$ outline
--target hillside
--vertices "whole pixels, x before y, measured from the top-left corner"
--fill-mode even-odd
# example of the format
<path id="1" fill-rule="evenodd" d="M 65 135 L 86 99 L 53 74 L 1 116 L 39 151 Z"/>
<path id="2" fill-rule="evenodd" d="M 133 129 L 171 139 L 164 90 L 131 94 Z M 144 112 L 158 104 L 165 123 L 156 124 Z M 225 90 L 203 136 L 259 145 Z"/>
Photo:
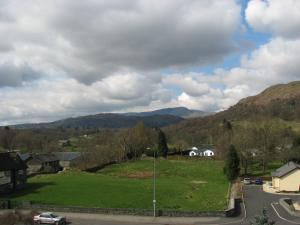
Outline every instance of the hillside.
<path id="1" fill-rule="evenodd" d="M 248 97 L 243 99 L 237 104 L 229 109 L 218 114 L 218 116 L 222 116 L 229 119 L 234 120 L 248 119 L 259 116 L 257 115 L 273 118 L 279 118 L 283 120 L 289 121 L 300 120 L 300 81 L 296 81 L 286 84 L 281 84 L 269 87 L 261 93 L 255 96 Z"/>
<path id="2" fill-rule="evenodd" d="M 204 143 L 202 142 L 210 143 L 210 136 L 217 133 L 224 119 L 231 121 L 234 124 L 240 123 L 247 121 L 251 121 L 255 123 L 256 119 L 260 117 L 272 119 L 280 119 L 282 122 L 291 126 L 299 124 L 300 120 L 300 81 L 292 82 L 292 83 L 276 85 L 268 88 L 261 93 L 255 96 L 248 97 L 239 101 L 237 104 L 224 111 L 208 116 L 201 118 L 188 119 L 177 124 L 169 126 L 165 130 L 172 142 L 174 142 L 179 139 L 182 139 L 191 144 L 196 144 L 199 142 Z"/>
<path id="3" fill-rule="evenodd" d="M 158 110 L 146 112 L 140 112 L 136 113 L 136 112 L 125 113 L 121 115 L 134 116 L 143 116 L 162 115 L 171 115 L 180 117 L 185 118 L 191 118 L 207 116 L 208 115 L 213 113 L 211 113 L 198 110 L 192 110 L 185 107 L 176 107 L 174 108 L 166 108 Z"/>
<path id="4" fill-rule="evenodd" d="M 117 114 L 112 114 L 106 113 L 108 114 L 100 114 L 73 118 L 69 118 L 48 123 L 26 124 L 15 125 L 14 127 L 22 129 L 27 128 L 25 129 L 40 128 L 57 128 L 61 127 L 68 128 L 78 128 L 76 127 L 85 128 L 126 128 L 135 126 L 139 122 L 143 122 L 146 126 L 153 127 L 162 127 L 177 123 L 183 120 L 183 118 L 170 115 L 157 115 L 141 117 L 135 116 L 128 116 Z"/>
<path id="5" fill-rule="evenodd" d="M 245 98 L 240 101 L 239 104 L 263 106 L 263 105 L 267 105 L 275 101 L 277 101 L 282 100 L 280 101 L 286 100 L 288 101 L 292 99 L 296 99 L 299 98 L 300 94 L 300 81 L 297 81 L 286 84 L 281 84 L 269 87 L 260 94 L 258 95 Z"/>

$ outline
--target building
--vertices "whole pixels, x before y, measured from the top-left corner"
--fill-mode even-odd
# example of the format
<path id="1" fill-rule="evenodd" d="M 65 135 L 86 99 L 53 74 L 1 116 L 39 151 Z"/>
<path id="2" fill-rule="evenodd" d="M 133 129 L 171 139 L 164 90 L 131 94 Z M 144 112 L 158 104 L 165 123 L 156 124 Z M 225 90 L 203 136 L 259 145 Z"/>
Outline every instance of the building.
<path id="1" fill-rule="evenodd" d="M 8 193 L 24 187 L 26 183 L 27 177 L 26 171 L 27 167 L 26 165 L 21 159 L 17 153 L 13 152 L 2 152 L 4 153 L 0 153 L 0 193 Z"/>
<path id="2" fill-rule="evenodd" d="M 215 155 L 213 150 L 207 149 L 198 149 L 197 147 L 193 147 L 189 152 L 189 156 L 192 157 L 196 156 L 203 157 L 211 157 Z"/>
<path id="3" fill-rule="evenodd" d="M 278 169 L 271 174 L 272 176 L 272 183 L 273 189 L 274 189 L 279 192 L 285 191 L 288 192 L 292 192 L 299 191 L 300 189 L 300 165 L 293 162 L 288 162 L 288 163 Z"/>
<path id="4" fill-rule="evenodd" d="M 209 149 L 207 149 L 203 151 L 203 156 L 207 157 L 211 157 L 215 155 L 214 151 Z"/>
<path id="5" fill-rule="evenodd" d="M 55 173 L 61 170 L 62 169 L 59 163 L 59 160 L 54 154 L 50 153 L 41 153 L 37 154 L 32 154 L 31 157 L 27 162 L 28 170 L 27 168 L 27 173 L 30 175 L 38 173 Z"/>
<path id="6" fill-rule="evenodd" d="M 32 158 L 32 154 L 30 153 L 18 153 L 18 154 L 22 161 L 25 161 L 23 162 L 28 163 L 26 162 Z"/>
<path id="7" fill-rule="evenodd" d="M 82 161 L 82 153 L 78 152 L 57 152 L 53 154 L 57 157 L 57 158 L 59 161 L 59 165 L 63 168 L 67 168 L 76 167 L 76 165 Z"/>
<path id="8" fill-rule="evenodd" d="M 202 156 L 203 152 L 202 154 L 202 150 L 200 150 L 196 147 L 192 147 L 189 152 L 189 156 L 191 157 L 198 156 Z"/>

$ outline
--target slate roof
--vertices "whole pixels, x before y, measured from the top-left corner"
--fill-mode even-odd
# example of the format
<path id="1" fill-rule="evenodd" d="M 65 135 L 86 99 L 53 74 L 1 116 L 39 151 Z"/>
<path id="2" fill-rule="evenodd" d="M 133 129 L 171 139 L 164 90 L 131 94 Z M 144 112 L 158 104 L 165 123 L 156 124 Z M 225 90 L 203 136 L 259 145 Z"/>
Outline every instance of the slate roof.
<path id="1" fill-rule="evenodd" d="M 203 151 L 204 150 L 198 149 L 197 150 L 191 149 L 190 152 L 192 151 L 196 153 L 202 153 Z"/>
<path id="2" fill-rule="evenodd" d="M 18 153 L 19 157 L 24 161 L 26 161 L 32 156 L 31 153 Z"/>
<path id="3" fill-rule="evenodd" d="M 270 174 L 274 177 L 281 177 L 287 174 L 296 169 L 300 169 L 300 165 L 293 162 L 288 162 L 288 163 L 279 168 L 275 171 Z"/>
<path id="4" fill-rule="evenodd" d="M 25 164 L 17 154 L 13 152 L 7 152 L 3 153 L 0 153 L 0 171 L 17 170 L 22 170 L 27 168 L 26 164 Z"/>
<path id="5" fill-rule="evenodd" d="M 53 154 L 61 161 L 71 161 L 76 159 L 80 157 L 81 157 L 81 153 L 79 152 L 57 152 Z"/>

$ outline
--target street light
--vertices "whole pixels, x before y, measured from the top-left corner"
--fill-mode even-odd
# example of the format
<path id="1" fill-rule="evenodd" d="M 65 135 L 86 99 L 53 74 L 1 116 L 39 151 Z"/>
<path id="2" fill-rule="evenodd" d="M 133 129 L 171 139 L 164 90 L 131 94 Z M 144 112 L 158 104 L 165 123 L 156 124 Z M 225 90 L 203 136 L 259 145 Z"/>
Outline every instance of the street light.
<path id="1" fill-rule="evenodd" d="M 153 168 L 153 216 L 156 217 L 156 167 L 155 169 L 156 165 L 155 162 L 156 160 L 155 155 L 155 151 L 154 149 L 154 153 Z"/>

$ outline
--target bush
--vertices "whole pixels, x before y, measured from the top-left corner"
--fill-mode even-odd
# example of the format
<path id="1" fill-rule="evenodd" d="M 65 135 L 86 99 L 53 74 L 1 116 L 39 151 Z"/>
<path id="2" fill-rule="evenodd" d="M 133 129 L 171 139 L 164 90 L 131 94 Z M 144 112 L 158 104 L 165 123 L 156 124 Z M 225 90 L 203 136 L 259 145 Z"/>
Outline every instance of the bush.
<path id="1" fill-rule="evenodd" d="M 38 214 L 37 212 L 33 211 L 32 211 L 29 213 L 24 214 L 19 211 L 14 211 L 16 212 L 9 212 L 2 215 L 0 215 L 0 224 L 3 225 L 14 225 L 18 224 L 23 225 L 34 225 L 33 218 L 33 216 Z"/>

